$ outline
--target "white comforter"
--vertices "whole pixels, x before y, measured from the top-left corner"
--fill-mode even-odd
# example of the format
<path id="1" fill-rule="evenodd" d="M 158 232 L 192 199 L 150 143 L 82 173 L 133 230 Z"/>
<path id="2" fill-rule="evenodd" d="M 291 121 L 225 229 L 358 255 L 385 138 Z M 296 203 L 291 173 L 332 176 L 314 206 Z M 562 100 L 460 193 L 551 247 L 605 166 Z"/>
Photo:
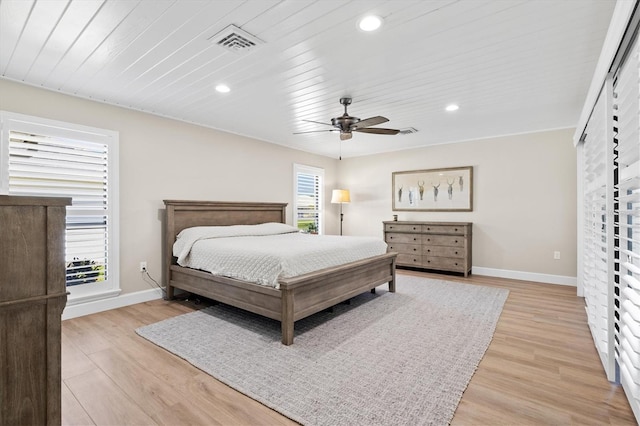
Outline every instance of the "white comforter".
<path id="1" fill-rule="evenodd" d="M 215 275 L 233 278 L 279 288 L 278 279 L 297 276 L 325 268 L 339 265 L 386 253 L 387 245 L 382 239 L 370 237 L 321 236 L 300 233 L 297 229 L 284 224 L 270 223 L 270 224 L 217 227 L 199 227 L 186 229 L 179 234 L 173 248 L 173 253 L 178 259 L 178 265 L 208 271 Z"/>

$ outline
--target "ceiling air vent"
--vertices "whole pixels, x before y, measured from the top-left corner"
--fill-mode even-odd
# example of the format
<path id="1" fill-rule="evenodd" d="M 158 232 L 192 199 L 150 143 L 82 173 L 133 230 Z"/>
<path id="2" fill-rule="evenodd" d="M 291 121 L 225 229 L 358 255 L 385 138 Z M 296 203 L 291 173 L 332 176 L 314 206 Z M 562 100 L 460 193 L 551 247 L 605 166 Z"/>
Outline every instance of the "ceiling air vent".
<path id="1" fill-rule="evenodd" d="M 208 40 L 228 50 L 236 53 L 243 52 L 247 52 L 252 50 L 259 45 L 263 43 L 261 40 L 238 27 L 234 25 L 229 25 L 228 27 L 208 39 Z"/>
<path id="2" fill-rule="evenodd" d="M 399 134 L 404 135 L 416 133 L 418 132 L 418 129 L 412 127 L 408 127 L 408 128 L 401 129 L 399 132 Z"/>

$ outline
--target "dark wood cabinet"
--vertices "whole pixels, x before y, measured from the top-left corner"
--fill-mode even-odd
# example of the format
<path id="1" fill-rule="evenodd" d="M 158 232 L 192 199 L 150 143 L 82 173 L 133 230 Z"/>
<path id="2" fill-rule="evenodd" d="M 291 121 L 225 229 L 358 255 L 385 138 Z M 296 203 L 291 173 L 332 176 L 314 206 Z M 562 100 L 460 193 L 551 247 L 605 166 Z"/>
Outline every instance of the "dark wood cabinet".
<path id="1" fill-rule="evenodd" d="M 396 265 L 444 271 L 464 273 L 465 278 L 471 272 L 472 264 L 472 223 L 466 222 L 420 222 L 398 221 L 383 221 L 384 231 L 384 238 L 388 245 L 388 250 L 398 253 Z"/>
<path id="2" fill-rule="evenodd" d="M 66 206 L 72 202 L 70 198 L 0 196 L 0 425 L 48 425 L 61 423 L 61 315 L 66 303 L 64 242 Z"/>

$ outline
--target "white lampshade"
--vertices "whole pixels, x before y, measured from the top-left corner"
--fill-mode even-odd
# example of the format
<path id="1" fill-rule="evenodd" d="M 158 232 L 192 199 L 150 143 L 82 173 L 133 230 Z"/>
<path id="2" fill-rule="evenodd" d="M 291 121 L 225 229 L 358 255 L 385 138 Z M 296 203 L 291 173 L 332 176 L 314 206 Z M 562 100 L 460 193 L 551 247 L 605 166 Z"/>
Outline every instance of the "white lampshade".
<path id="1" fill-rule="evenodd" d="M 350 195 L 349 190 L 339 189 L 334 189 L 332 192 L 332 196 L 331 203 L 350 203 Z"/>

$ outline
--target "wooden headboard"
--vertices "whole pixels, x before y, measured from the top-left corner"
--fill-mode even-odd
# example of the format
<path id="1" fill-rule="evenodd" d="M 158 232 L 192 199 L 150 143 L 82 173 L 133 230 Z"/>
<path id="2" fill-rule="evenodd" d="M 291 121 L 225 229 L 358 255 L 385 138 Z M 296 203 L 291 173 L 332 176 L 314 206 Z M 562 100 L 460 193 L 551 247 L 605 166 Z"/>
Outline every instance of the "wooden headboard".
<path id="1" fill-rule="evenodd" d="M 286 223 L 286 203 L 240 202 L 199 201 L 177 200 L 163 200 L 166 207 L 165 227 L 164 268 L 166 281 L 169 276 L 169 269 L 173 261 L 172 251 L 175 240 L 179 232 L 188 227 L 205 226 L 249 225 L 270 222 Z"/>

